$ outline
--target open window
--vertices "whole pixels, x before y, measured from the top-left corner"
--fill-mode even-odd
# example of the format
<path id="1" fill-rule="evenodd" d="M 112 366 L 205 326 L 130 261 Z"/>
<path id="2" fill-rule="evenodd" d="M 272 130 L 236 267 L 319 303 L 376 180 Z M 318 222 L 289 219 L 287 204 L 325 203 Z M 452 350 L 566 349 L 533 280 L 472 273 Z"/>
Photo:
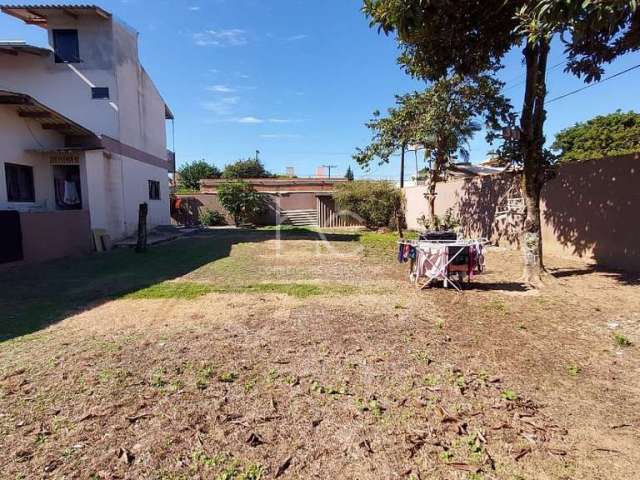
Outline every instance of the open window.
<path id="1" fill-rule="evenodd" d="M 53 39 L 53 44 L 55 55 L 55 63 L 80 63 L 78 32 L 77 30 L 69 29 L 55 29 L 52 31 Z"/>
<path id="2" fill-rule="evenodd" d="M 7 194 L 7 201 L 19 203 L 31 203 L 35 202 L 34 174 L 32 166 L 5 163 L 5 174 Z"/>
<path id="3" fill-rule="evenodd" d="M 149 195 L 149 199 L 152 200 L 159 200 L 161 199 L 160 194 L 160 182 L 158 181 L 152 180 L 148 180 Z"/>

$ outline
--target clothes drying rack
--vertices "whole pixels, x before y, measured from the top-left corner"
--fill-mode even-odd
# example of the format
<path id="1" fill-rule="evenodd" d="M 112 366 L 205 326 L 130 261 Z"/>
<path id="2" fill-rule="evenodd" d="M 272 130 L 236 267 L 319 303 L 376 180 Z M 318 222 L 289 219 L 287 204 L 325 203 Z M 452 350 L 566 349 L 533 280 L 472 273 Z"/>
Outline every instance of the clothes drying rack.
<path id="1" fill-rule="evenodd" d="M 409 277 L 411 282 L 421 289 L 431 286 L 433 282 L 441 280 L 446 289 L 450 284 L 460 293 L 464 277 L 464 271 L 450 272 L 450 267 L 466 248 L 474 248 L 477 253 L 477 272 L 473 265 L 469 272 L 469 283 L 474 272 L 480 273 L 484 268 L 484 258 L 483 247 L 490 243 L 485 237 L 480 239 L 436 240 L 421 240 L 417 241 L 405 240 L 398 241 L 398 245 L 407 245 L 418 253 L 412 257 Z M 435 250 L 441 250 L 437 256 L 426 254 Z M 458 273 L 458 278 L 457 282 L 451 278 L 451 273 Z M 426 268 L 420 268 L 419 262 L 426 262 Z M 453 255 L 449 255 L 450 247 L 456 250 Z"/>

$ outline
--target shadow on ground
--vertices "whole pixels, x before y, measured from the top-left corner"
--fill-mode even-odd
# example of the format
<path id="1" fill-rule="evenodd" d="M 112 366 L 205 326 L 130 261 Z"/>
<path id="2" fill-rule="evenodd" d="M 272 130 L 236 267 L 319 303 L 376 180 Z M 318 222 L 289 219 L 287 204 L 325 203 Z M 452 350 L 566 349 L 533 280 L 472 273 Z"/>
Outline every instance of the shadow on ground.
<path id="1" fill-rule="evenodd" d="M 229 256 L 234 244 L 267 241 L 276 239 L 276 231 L 230 230 L 217 230 L 201 233 L 194 237 L 151 248 L 144 254 L 136 254 L 132 249 L 120 250 L 78 258 L 71 258 L 40 264 L 15 267 L 0 272 L 0 342 L 38 331 L 69 316 L 94 307 L 101 302 L 115 299 L 152 285 L 183 276 L 207 264 Z M 282 240 L 316 240 L 322 237 L 312 230 L 292 228 L 281 232 Z M 340 234 L 323 233 L 322 238 L 332 242 L 357 242 L 360 237 L 358 233 Z"/>

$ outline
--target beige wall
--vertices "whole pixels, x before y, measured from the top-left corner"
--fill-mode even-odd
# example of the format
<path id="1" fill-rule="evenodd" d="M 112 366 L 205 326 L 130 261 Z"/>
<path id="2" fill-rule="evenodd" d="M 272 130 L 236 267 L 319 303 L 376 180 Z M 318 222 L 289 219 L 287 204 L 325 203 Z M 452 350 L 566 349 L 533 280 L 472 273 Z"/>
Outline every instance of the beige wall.
<path id="1" fill-rule="evenodd" d="M 558 175 L 544 186 L 542 198 L 542 231 L 544 248 L 546 252 L 589 260 L 601 266 L 631 271 L 640 271 L 640 227 L 638 209 L 640 205 L 640 156 L 636 154 L 606 159 L 575 163 L 560 168 Z M 459 213 L 466 234 L 486 237 L 497 243 L 518 247 L 521 218 L 515 214 L 501 219 L 496 218 L 496 209 L 512 186 L 518 188 L 519 178 L 512 174 L 507 174 L 451 181 L 438 186 L 438 195 L 436 201 L 436 213 L 442 215 L 449 207 Z M 424 196 L 426 186 L 404 188 L 407 204 L 406 215 L 409 228 L 420 229 L 417 218 L 427 214 L 427 204 Z"/>

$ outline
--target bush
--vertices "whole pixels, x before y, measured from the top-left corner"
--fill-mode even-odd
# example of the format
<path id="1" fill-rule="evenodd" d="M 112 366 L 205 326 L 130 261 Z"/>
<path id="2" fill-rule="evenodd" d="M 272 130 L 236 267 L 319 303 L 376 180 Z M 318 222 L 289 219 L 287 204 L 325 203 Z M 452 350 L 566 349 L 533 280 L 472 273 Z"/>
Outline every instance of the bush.
<path id="1" fill-rule="evenodd" d="M 203 160 L 191 162 L 184 165 L 178 169 L 179 178 L 178 183 L 178 191 L 199 191 L 200 187 L 200 180 L 211 178 L 219 178 L 221 174 L 219 169 Z"/>
<path id="2" fill-rule="evenodd" d="M 263 195 L 259 193 L 249 184 L 241 180 L 232 180 L 221 184 L 218 188 L 218 194 L 220 202 L 233 218 L 236 226 L 238 226 L 242 223 L 263 212 L 265 207 L 265 201 Z"/>
<path id="3" fill-rule="evenodd" d="M 339 210 L 351 212 L 361 218 L 367 228 L 372 229 L 394 226 L 396 211 L 400 211 L 402 216 L 403 193 L 389 182 L 379 181 L 354 181 L 338 185 L 335 196 L 336 204 Z"/>
<path id="4" fill-rule="evenodd" d="M 202 212 L 199 217 L 202 224 L 206 226 L 222 226 L 227 224 L 225 216 L 221 213 L 217 211 L 213 211 L 207 209 Z"/>
<path id="5" fill-rule="evenodd" d="M 264 165 L 258 159 L 249 159 L 245 160 L 239 160 L 234 163 L 225 166 L 222 177 L 226 179 L 260 178 L 271 178 L 275 176 L 265 169 Z"/>

